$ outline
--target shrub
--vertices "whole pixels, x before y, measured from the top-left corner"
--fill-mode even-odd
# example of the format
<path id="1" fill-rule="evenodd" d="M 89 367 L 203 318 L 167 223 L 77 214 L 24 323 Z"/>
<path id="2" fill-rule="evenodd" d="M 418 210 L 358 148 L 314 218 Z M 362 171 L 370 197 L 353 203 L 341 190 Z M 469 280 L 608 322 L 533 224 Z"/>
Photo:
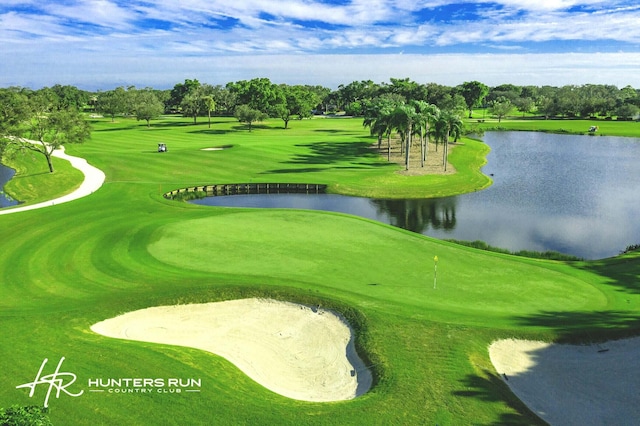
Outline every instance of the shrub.
<path id="1" fill-rule="evenodd" d="M 53 425 L 47 414 L 48 409 L 35 406 L 21 406 L 15 405 L 9 408 L 0 408 L 0 425 L 5 426 L 51 426 Z"/>
<path id="2" fill-rule="evenodd" d="M 478 240 L 474 241 L 467 241 L 448 239 L 448 241 L 458 244 L 483 250 L 518 256 L 541 259 L 567 261 L 576 261 L 583 260 L 582 258 L 554 251 L 548 251 L 542 252 L 526 250 L 521 250 L 516 252 L 512 252 L 506 249 L 501 248 L 488 245 L 486 242 Z"/>
<path id="3" fill-rule="evenodd" d="M 640 244 L 635 244 L 627 246 L 623 251 L 619 252 L 622 254 L 629 253 L 635 251 L 640 250 Z"/>

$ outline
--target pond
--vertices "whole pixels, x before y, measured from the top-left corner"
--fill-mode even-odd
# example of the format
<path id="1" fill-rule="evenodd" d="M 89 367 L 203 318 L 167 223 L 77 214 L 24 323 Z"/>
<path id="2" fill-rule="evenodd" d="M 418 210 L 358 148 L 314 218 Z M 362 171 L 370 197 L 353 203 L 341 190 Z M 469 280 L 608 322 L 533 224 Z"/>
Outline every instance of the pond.
<path id="1" fill-rule="evenodd" d="M 15 172 L 14 170 L 1 164 L 0 165 L 0 208 L 12 206 L 18 204 L 18 202 L 5 195 L 3 191 L 4 189 L 4 185 L 14 176 Z"/>
<path id="2" fill-rule="evenodd" d="M 350 197 L 328 194 L 307 195 L 301 194 L 238 195 L 210 197 L 192 202 L 199 204 L 236 207 L 276 207 L 336 211 L 361 216 L 441 239 L 481 240 L 491 245 L 512 250 L 557 251 L 589 259 L 597 259 L 616 255 L 629 245 L 640 243 L 640 169 L 640 139 L 632 138 L 561 135 L 536 132 L 491 132 L 485 134 L 484 141 L 492 148 L 483 171 L 495 181 L 487 190 L 452 197 L 414 200 L 391 200 Z"/>

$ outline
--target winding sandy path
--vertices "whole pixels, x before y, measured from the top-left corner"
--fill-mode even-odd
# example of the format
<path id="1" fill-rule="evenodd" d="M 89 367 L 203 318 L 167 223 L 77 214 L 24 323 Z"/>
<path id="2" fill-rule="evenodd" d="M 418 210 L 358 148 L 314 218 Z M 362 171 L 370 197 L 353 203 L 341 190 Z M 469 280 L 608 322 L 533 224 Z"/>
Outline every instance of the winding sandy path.
<path id="1" fill-rule="evenodd" d="M 105 174 L 99 169 L 88 164 L 86 160 L 82 158 L 68 155 L 64 152 L 64 146 L 52 152 L 52 156 L 69 161 L 73 167 L 81 171 L 84 175 L 84 182 L 74 191 L 61 197 L 32 205 L 9 207 L 0 209 L 0 215 L 4 214 L 8 214 L 37 209 L 52 206 L 81 198 L 91 194 L 101 187 L 105 179 Z"/>
<path id="2" fill-rule="evenodd" d="M 329 311 L 286 302 L 253 298 L 211 303 L 153 307 L 127 313 L 90 326 L 92 331 L 109 337 L 189 347 L 204 350 L 226 358 L 251 378 L 271 391 L 293 399 L 318 402 L 346 400 L 354 398 L 368 391 L 372 382 L 371 373 L 356 353 L 351 330 L 344 319 Z"/>
<path id="3" fill-rule="evenodd" d="M 610 425 L 625 426 L 638 425 L 640 417 L 640 337 L 592 345 L 564 345 L 533 341 L 509 339 L 493 342 L 489 348 L 490 358 L 497 371 L 516 396 L 522 400 L 530 409 L 551 425 L 569 426 L 573 425 L 588 426 Z"/>

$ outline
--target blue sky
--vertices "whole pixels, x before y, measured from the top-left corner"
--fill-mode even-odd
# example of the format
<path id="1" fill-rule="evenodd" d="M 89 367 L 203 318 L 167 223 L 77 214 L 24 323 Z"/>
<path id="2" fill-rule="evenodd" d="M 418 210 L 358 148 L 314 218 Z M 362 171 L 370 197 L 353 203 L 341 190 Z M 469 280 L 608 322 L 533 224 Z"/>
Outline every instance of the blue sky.
<path id="1" fill-rule="evenodd" d="M 66 83 L 90 90 L 108 90 L 123 84 L 167 89 L 189 77 L 212 84 L 266 76 L 276 83 L 318 84 L 334 88 L 355 80 L 388 81 L 391 77 L 453 85 L 476 79 L 492 86 L 504 83 L 542 85 L 599 83 L 640 88 L 640 6 L 636 0 L 497 0 L 493 1 L 399 0 L 281 0 L 277 1 L 255 0 L 0 0 L 0 87 L 14 85 L 36 88 Z"/>

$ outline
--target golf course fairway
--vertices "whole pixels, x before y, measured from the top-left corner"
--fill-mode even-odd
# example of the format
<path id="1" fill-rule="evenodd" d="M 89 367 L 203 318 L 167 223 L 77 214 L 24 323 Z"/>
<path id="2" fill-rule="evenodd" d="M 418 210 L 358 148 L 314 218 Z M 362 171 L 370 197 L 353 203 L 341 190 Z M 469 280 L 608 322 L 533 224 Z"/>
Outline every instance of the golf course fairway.
<path id="1" fill-rule="evenodd" d="M 315 119 L 292 122 L 286 131 L 276 119 L 259 125 L 250 132 L 230 118 L 214 119 L 211 129 L 188 118 L 166 118 L 147 126 L 133 120 L 94 119 L 92 139 L 84 144 L 65 146 L 67 154 L 83 158 L 106 175 L 101 188 L 76 200 L 39 209 L 0 215 L 2 251 L 0 258 L 0 407 L 48 404 L 48 415 L 54 424 L 76 425 L 157 424 L 380 424 L 545 424 L 512 391 L 489 357 L 489 345 L 504 338 L 563 343 L 587 343 L 640 335 L 640 256 L 637 251 L 604 260 L 571 262 L 547 261 L 486 252 L 423 236 L 359 217 L 327 212 L 278 209 L 215 208 L 164 199 L 165 192 L 197 185 L 248 182 L 326 183 L 330 192 L 363 196 L 430 197 L 459 194 L 488 187 L 490 180 L 479 172 L 489 148 L 469 138 L 451 150 L 449 160 L 456 174 L 408 176 L 369 147 L 374 141 L 358 119 Z M 92 325 L 126 313 L 161 306 L 196 304 L 254 298 L 296 303 L 338 313 L 352 328 L 356 351 L 372 374 L 372 386 L 367 393 L 346 401 L 312 402 L 288 398 L 263 386 L 225 358 L 204 350 L 175 345 L 109 338 L 91 330 Z M 46 183 L 37 158 L 15 159 L 18 174 L 6 189 L 15 197 L 34 204 L 63 195 L 81 186 L 82 176 L 56 158 L 55 186 Z M 61 390 L 37 378 L 57 372 L 65 387 Z M 166 142 L 169 152 L 157 153 L 158 142 Z M 438 258 L 436 283 L 434 275 L 434 256 Z M 223 145 L 225 150 L 202 150 Z"/>

